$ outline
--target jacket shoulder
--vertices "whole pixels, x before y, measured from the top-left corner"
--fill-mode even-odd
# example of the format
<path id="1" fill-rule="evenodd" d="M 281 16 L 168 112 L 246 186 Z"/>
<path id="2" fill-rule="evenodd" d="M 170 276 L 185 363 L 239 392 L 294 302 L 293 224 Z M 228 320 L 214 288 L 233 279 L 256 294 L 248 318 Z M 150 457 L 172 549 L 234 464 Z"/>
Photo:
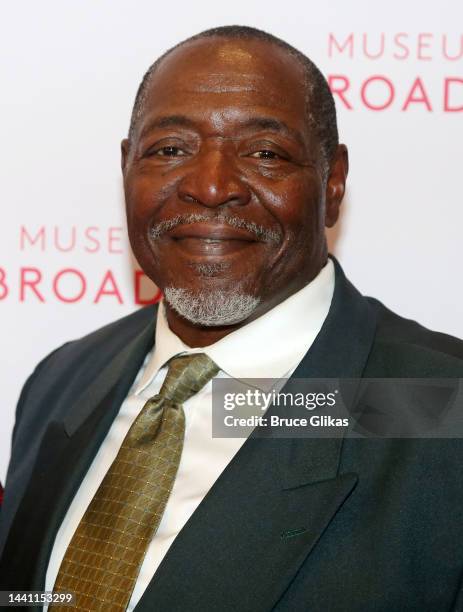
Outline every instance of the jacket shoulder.
<path id="1" fill-rule="evenodd" d="M 151 322 L 155 320 L 157 306 L 145 307 L 101 327 L 80 338 L 68 342 L 52 352 L 39 363 L 35 371 L 41 369 L 51 361 L 73 363 L 79 362 L 82 358 L 89 359 L 92 363 L 96 357 L 95 349 L 102 350 L 106 353 L 106 361 L 113 354 L 119 351 Z"/>
<path id="2" fill-rule="evenodd" d="M 154 340 L 154 335 L 156 308 L 151 306 L 139 310 L 78 339 L 67 343 L 52 352 L 39 363 L 23 387 L 16 410 L 16 416 L 12 439 L 12 450 L 7 474 L 0 532 L 0 552 L 10 522 L 18 505 L 33 466 L 46 429 L 51 421 L 56 417 L 60 419 L 72 406 L 74 402 L 108 366 L 112 359 L 131 343 L 139 337 Z"/>
<path id="3" fill-rule="evenodd" d="M 157 306 L 146 307 L 108 324 L 78 339 L 68 342 L 47 355 L 36 367 L 24 385 L 17 406 L 13 440 L 22 415 L 28 398 L 33 397 L 35 406 L 40 405 L 40 400 L 44 401 L 49 405 L 53 405 L 63 392 L 78 393 L 82 386 L 90 383 L 125 346 L 152 323 L 154 341 L 154 324 Z"/>
<path id="4" fill-rule="evenodd" d="M 142 308 L 119 319 L 103 326 L 76 340 L 70 342 L 66 345 L 70 351 L 82 351 L 91 350 L 93 347 L 101 345 L 115 345 L 116 349 L 121 348 L 152 321 L 154 321 L 157 309 L 157 305 Z"/>
<path id="5" fill-rule="evenodd" d="M 375 341 L 368 365 L 370 369 L 381 370 L 381 374 L 374 375 L 398 377 L 463 377 L 463 340 L 447 334 L 431 330 L 413 320 L 405 318 L 393 312 L 376 299 L 366 298 L 377 314 L 377 329 Z"/>

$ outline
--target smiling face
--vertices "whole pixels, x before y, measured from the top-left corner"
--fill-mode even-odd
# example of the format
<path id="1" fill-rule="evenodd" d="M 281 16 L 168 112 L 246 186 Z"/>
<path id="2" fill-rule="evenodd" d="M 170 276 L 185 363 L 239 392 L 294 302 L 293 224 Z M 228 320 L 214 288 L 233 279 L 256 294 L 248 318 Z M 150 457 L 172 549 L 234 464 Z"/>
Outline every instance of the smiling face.
<path id="1" fill-rule="evenodd" d="M 182 45 L 165 58 L 152 76 L 141 116 L 131 140 L 123 142 L 123 167 L 129 234 L 133 250 L 143 270 L 166 294 L 169 325 L 188 344 L 203 345 L 232 331 L 237 325 L 259 316 L 311 281 L 325 264 L 327 255 L 324 226 L 335 224 L 344 189 L 347 161 L 346 149 L 340 145 L 332 163 L 328 181 L 323 175 L 323 162 L 319 144 L 311 134 L 308 124 L 303 69 L 299 62 L 281 48 L 263 41 L 217 38 L 198 40 Z M 211 296 L 216 305 L 207 319 L 195 317 L 194 307 L 204 305 Z"/>

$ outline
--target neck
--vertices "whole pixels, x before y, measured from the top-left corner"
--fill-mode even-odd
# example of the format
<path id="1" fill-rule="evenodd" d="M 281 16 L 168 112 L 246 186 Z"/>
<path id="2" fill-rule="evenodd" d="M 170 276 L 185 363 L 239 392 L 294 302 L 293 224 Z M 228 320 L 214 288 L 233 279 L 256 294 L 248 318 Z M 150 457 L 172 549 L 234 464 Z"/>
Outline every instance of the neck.
<path id="1" fill-rule="evenodd" d="M 231 333 L 249 321 L 249 318 L 246 322 L 225 326 L 199 326 L 191 323 L 172 310 L 167 303 L 165 303 L 167 320 L 170 329 L 174 333 L 181 339 L 183 343 L 192 348 L 208 346 L 218 341 L 222 338 Z"/>

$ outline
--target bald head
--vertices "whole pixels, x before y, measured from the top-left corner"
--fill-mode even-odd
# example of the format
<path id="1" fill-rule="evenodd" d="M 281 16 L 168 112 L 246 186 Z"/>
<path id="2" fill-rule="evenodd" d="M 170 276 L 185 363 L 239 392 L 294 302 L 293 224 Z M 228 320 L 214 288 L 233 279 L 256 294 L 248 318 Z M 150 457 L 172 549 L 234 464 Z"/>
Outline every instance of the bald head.
<path id="1" fill-rule="evenodd" d="M 199 43 L 203 55 L 205 68 L 204 87 L 212 87 L 221 88 L 224 93 L 234 85 L 227 83 L 223 75 L 207 72 L 208 56 L 217 55 L 218 48 L 223 50 L 225 41 L 243 41 L 242 45 L 228 45 L 227 58 L 223 52 L 223 61 L 234 62 L 241 71 L 246 64 L 246 53 L 253 54 L 252 42 L 275 46 L 281 50 L 281 55 L 286 56 L 287 60 L 297 64 L 300 70 L 300 80 L 305 92 L 305 107 L 302 111 L 308 127 L 319 143 L 325 173 L 326 175 L 338 144 L 338 135 L 334 100 L 324 77 L 312 61 L 299 51 L 284 41 L 261 30 L 245 26 L 225 26 L 204 31 L 179 43 L 167 51 L 152 64 L 146 73 L 138 89 L 132 113 L 129 131 L 129 140 L 133 140 L 146 109 L 146 101 L 151 92 L 154 76 L 166 59 L 183 47 L 197 48 Z M 177 62 L 175 68 L 181 70 L 181 62 Z M 265 70 L 260 77 L 265 78 Z M 249 43 L 247 52 L 245 42 Z"/>

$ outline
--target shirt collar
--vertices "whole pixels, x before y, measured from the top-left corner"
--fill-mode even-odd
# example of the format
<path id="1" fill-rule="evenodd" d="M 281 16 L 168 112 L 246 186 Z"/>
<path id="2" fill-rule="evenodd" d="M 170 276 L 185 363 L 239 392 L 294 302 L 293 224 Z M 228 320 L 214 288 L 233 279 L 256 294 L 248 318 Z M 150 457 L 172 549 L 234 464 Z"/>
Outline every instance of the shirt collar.
<path id="1" fill-rule="evenodd" d="M 148 357 L 145 369 L 135 390 L 136 395 L 141 393 L 153 380 L 162 366 L 175 355 L 182 353 L 195 353 L 204 352 L 229 376 L 236 379 L 258 378 L 265 379 L 283 378 L 297 366 L 307 352 L 321 329 L 329 310 L 334 290 L 334 266 L 330 258 L 327 263 L 314 280 L 266 313 L 211 345 L 199 348 L 190 348 L 170 330 L 166 319 L 164 305 L 162 301 L 158 309 L 154 348 Z"/>

